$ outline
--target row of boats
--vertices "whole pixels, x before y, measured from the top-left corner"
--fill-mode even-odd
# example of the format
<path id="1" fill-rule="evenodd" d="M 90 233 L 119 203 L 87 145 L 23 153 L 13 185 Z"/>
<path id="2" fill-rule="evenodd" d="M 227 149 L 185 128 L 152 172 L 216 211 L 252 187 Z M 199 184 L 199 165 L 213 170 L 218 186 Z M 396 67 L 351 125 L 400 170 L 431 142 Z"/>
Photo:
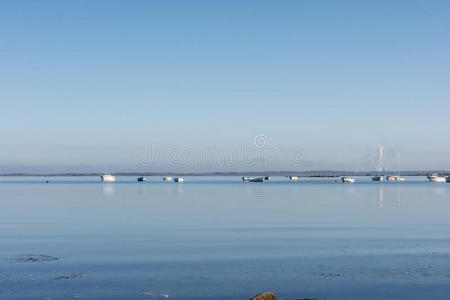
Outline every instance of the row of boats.
<path id="1" fill-rule="evenodd" d="M 245 182 L 262 182 L 270 180 L 270 178 L 269 176 L 259 177 L 249 177 L 245 176 L 241 178 Z M 300 178 L 297 176 L 293 176 L 294 175 L 290 176 L 286 176 L 290 179 L 288 180 L 297 180 Z"/>
<path id="2" fill-rule="evenodd" d="M 405 181 L 405 178 L 397 175 L 390 175 L 386 176 L 374 176 L 370 179 L 372 179 L 372 181 L 376 181 L 380 182 L 385 180 L 388 181 Z M 354 178 L 348 177 L 342 177 L 341 180 L 342 182 L 347 183 L 352 183 L 356 181 Z"/>
<path id="3" fill-rule="evenodd" d="M 372 177 L 373 182 L 374 181 L 382 181 L 385 179 L 388 181 L 403 181 L 406 179 L 403 177 L 392 175 L 390 175 L 385 177 L 383 176 L 376 176 Z M 266 181 L 270 179 L 270 177 L 242 177 L 243 182 L 262 182 Z M 347 177 L 343 176 L 345 177 L 341 177 L 341 181 L 345 183 L 351 183 L 355 182 L 355 178 Z M 300 178 L 297 176 L 286 176 L 291 180 L 297 180 Z"/>
<path id="4" fill-rule="evenodd" d="M 387 176 L 376 176 L 372 177 L 372 181 L 381 181 L 385 180 L 390 181 L 405 181 L 405 178 L 400 176 L 394 175 L 389 175 Z"/>
<path id="5" fill-rule="evenodd" d="M 115 180 L 115 176 L 111 175 L 107 174 L 109 175 L 101 175 L 100 177 L 102 182 L 114 182 Z M 175 182 L 184 182 L 184 178 L 180 177 L 163 177 L 163 181 L 168 182 L 174 181 Z M 142 182 L 146 181 L 146 178 L 142 176 L 137 178 L 137 181 Z"/>
<path id="6" fill-rule="evenodd" d="M 374 176 L 372 177 L 372 181 L 378 181 L 378 182 L 386 180 L 387 181 L 405 181 L 405 177 L 402 177 L 398 175 L 390 175 L 386 176 Z M 427 176 L 428 181 L 433 182 L 450 182 L 450 176 L 444 177 L 446 176 L 442 176 L 435 174 Z M 271 178 L 269 177 L 259 177 L 255 178 L 251 177 L 242 177 L 243 182 L 262 182 Z M 340 180 L 344 183 L 353 183 L 357 180 L 354 178 L 345 176 L 340 178 Z M 291 180 L 298 180 L 298 176 L 289 176 L 287 177 Z M 337 182 L 337 180 L 334 181 Z"/>
<path id="7" fill-rule="evenodd" d="M 373 176 L 371 181 L 378 181 L 378 182 L 386 180 L 387 181 L 405 181 L 405 178 L 397 175 L 390 175 L 386 176 Z M 427 176 L 428 181 L 433 182 L 450 182 L 450 176 L 444 177 L 446 176 L 442 176 L 435 174 Z M 249 177 L 245 176 L 241 178 L 245 182 L 262 182 L 270 180 L 270 176 L 258 177 Z M 115 182 L 115 176 L 107 174 L 100 176 L 102 182 Z M 175 182 L 184 182 L 184 178 L 180 177 L 163 177 L 163 181 L 168 182 L 174 181 Z M 343 176 L 340 180 L 344 183 L 352 183 L 356 181 L 355 178 Z M 299 176 L 286 176 L 291 180 L 298 180 Z M 147 180 L 142 176 L 137 178 L 137 181 L 142 182 Z"/>
<path id="8" fill-rule="evenodd" d="M 372 177 L 372 181 L 381 181 L 385 180 L 390 181 L 405 181 L 405 178 L 400 176 L 394 175 L 390 175 L 388 176 L 376 176 Z M 432 174 L 432 175 L 427 176 L 428 181 L 431 182 L 450 182 L 450 176 L 444 177 L 446 176 L 441 176 L 436 174 Z M 345 183 L 351 183 L 355 182 L 355 179 L 350 177 L 342 177 L 341 180 Z"/>

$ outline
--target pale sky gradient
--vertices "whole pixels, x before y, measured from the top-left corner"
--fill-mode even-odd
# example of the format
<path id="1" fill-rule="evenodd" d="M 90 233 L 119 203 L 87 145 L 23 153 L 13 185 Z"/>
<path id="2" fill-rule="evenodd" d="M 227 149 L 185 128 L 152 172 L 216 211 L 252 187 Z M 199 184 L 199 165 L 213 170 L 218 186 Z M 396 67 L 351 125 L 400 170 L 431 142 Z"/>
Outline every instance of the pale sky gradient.
<path id="1" fill-rule="evenodd" d="M 365 170 L 374 168 L 368 161 L 379 144 L 385 146 L 389 167 L 406 170 L 427 169 L 450 169 L 449 113 L 450 107 L 450 1 L 69 1 L 0 1 L 0 138 L 0 173 L 19 171 L 48 172 L 92 171 L 229 170 L 253 169 L 251 165 L 190 164 L 170 165 L 164 157 L 156 164 L 141 164 L 140 158 L 150 144 L 155 151 L 175 151 L 200 157 L 210 152 L 227 156 L 243 148 L 255 149 L 254 138 L 261 133 L 269 143 L 263 150 L 280 152 L 285 156 L 296 151 L 302 151 L 302 165 L 273 164 L 265 169 L 332 169 Z"/>

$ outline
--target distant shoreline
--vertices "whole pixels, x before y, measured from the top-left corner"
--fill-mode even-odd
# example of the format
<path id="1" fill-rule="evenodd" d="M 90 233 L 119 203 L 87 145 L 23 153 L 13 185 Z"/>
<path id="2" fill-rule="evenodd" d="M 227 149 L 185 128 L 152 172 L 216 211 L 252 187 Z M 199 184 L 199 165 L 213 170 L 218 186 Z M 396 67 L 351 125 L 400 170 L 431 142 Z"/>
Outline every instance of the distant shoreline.
<path id="1" fill-rule="evenodd" d="M 388 175 L 395 175 L 400 174 L 403 176 L 425 176 L 436 173 L 445 176 L 450 176 L 450 171 L 402 171 L 398 172 L 392 171 L 388 171 L 380 172 L 376 171 L 366 172 L 344 171 L 250 171 L 248 172 L 116 172 L 108 173 L 115 176 L 197 176 L 288 176 L 311 177 L 329 177 L 352 176 L 365 176 Z M 99 176 L 106 173 L 98 172 L 90 172 L 88 173 L 8 173 L 0 174 L 3 177 L 59 177 L 63 176 L 74 177 L 95 176 Z"/>

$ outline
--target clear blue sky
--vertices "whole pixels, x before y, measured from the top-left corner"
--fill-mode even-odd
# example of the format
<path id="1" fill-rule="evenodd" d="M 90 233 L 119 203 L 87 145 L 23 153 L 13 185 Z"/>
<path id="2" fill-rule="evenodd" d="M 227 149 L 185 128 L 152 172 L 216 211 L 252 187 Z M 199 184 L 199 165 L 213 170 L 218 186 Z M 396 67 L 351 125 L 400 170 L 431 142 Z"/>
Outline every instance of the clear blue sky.
<path id="1" fill-rule="evenodd" d="M 0 1 L 0 97 L 1 107 L 0 130 L 0 173 L 15 171 L 98 171 L 178 169 L 163 162 L 143 165 L 139 159 L 150 144 L 153 150 L 164 151 L 194 152 L 199 158 L 210 150 L 228 155 L 243 147 L 253 147 L 254 137 L 263 133 L 269 143 L 265 150 L 287 152 L 301 150 L 304 164 L 291 169 L 339 169 L 360 170 L 373 168 L 366 162 L 379 144 L 386 146 L 385 156 L 396 161 L 396 169 L 450 169 L 449 113 L 450 109 L 450 1 L 18 1 Z M 221 165 L 179 165 L 182 170 L 221 169 Z M 242 167 L 237 163 L 222 169 L 252 169 L 251 165 Z M 276 163 L 270 169 L 289 169 Z"/>

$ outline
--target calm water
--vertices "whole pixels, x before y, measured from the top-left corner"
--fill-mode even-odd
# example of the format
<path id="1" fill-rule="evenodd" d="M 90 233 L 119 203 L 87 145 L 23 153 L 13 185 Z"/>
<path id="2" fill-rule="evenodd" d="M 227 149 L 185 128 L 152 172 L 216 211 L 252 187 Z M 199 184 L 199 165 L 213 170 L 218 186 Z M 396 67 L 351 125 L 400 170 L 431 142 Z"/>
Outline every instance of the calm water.
<path id="1" fill-rule="evenodd" d="M 263 183 L 242 183 L 238 177 L 186 177 L 184 183 L 163 183 L 161 178 L 150 177 L 147 182 L 139 183 L 130 177 L 117 178 L 116 183 L 100 183 L 98 178 L 50 177 L 50 183 L 45 183 L 46 178 L 0 178 L 0 299 L 248 299 L 261 291 L 273 291 L 282 299 L 293 297 L 309 297 L 317 299 L 448 299 L 450 292 L 450 183 L 427 183 L 423 177 L 407 178 L 406 183 L 370 182 L 369 178 L 359 178 L 355 184 L 334 183 L 332 179 L 301 179 L 295 183 L 282 177 Z M 28 261 L 29 256 L 42 261 Z"/>

